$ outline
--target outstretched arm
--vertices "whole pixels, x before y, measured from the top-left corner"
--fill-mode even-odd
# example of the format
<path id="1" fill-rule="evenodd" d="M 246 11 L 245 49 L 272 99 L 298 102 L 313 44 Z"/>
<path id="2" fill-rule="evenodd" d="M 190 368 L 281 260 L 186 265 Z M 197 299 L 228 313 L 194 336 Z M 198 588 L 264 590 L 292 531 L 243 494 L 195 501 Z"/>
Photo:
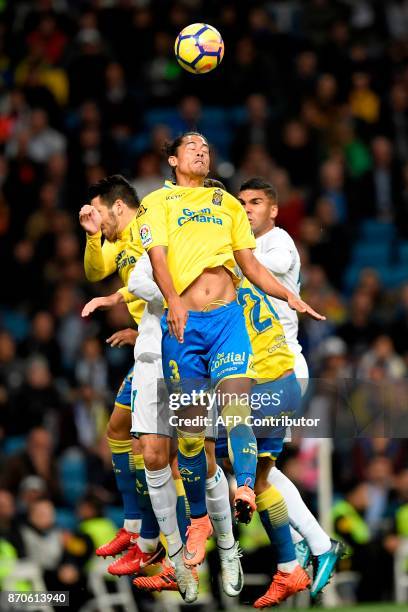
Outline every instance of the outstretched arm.
<path id="1" fill-rule="evenodd" d="M 81 314 L 82 317 L 87 317 L 97 309 L 106 310 L 116 305 L 121 303 L 125 303 L 125 300 L 122 294 L 118 291 L 110 295 L 98 297 L 91 299 L 84 307 Z"/>
<path id="2" fill-rule="evenodd" d="M 81 314 L 82 317 L 86 317 L 98 309 L 106 310 L 120 303 L 126 303 L 122 293 L 118 291 L 108 296 L 103 296 L 94 298 L 87 303 L 84 307 Z M 132 328 L 128 328 L 117 331 L 105 341 L 113 347 L 117 346 L 119 348 L 125 345 L 129 345 L 134 346 L 139 332 Z"/>
<path id="3" fill-rule="evenodd" d="M 284 287 L 284 285 L 256 259 L 251 249 L 243 249 L 238 251 L 234 251 L 234 256 L 245 277 L 252 283 L 267 294 L 273 297 L 286 301 L 290 307 L 300 313 L 306 313 L 317 320 L 325 320 L 325 317 L 313 310 L 308 304 Z"/>

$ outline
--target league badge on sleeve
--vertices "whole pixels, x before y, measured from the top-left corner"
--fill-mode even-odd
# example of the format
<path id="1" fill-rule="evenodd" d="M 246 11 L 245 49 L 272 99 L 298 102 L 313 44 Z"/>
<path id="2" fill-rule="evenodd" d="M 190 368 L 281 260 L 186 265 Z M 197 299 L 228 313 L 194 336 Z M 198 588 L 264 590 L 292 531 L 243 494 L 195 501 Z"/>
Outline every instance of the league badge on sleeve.
<path id="1" fill-rule="evenodd" d="M 141 240 L 143 247 L 147 247 L 151 244 L 153 240 L 151 230 L 149 226 L 150 225 L 145 224 L 140 227 L 140 234 Z"/>

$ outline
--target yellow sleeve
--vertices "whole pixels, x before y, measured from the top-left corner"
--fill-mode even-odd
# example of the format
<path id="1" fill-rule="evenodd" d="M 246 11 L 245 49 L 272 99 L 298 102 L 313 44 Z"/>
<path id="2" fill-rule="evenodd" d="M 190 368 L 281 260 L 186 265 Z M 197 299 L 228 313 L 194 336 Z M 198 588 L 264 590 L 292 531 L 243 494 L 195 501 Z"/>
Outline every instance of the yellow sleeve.
<path id="1" fill-rule="evenodd" d="M 236 199 L 231 196 L 233 214 L 232 215 L 232 247 L 233 251 L 236 251 L 249 248 L 254 250 L 256 247 L 256 243 L 248 218 L 242 205 Z"/>
<path id="2" fill-rule="evenodd" d="M 144 248 L 148 251 L 153 247 L 158 246 L 168 246 L 167 208 L 164 198 L 160 189 L 158 193 L 154 192 L 142 200 L 140 210 L 144 212 L 137 217 L 138 224 L 141 241 Z"/>
<path id="3" fill-rule="evenodd" d="M 128 291 L 127 287 L 123 287 L 119 289 L 118 292 L 122 294 L 124 301 L 126 304 L 130 303 L 139 299 L 135 295 Z"/>
<path id="4" fill-rule="evenodd" d="M 101 243 L 101 233 L 100 231 L 95 234 L 86 236 L 86 245 L 84 257 L 84 266 L 86 278 L 91 282 L 97 282 L 112 274 L 116 271 L 116 260 L 115 262 L 116 253 L 115 248 L 105 239 L 103 246 Z"/>

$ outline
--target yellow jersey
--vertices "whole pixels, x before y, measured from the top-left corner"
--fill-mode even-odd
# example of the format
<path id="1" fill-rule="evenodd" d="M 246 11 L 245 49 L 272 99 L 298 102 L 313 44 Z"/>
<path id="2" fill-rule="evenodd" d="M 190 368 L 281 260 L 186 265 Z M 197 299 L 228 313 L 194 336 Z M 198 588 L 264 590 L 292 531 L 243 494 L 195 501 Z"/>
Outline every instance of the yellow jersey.
<path id="1" fill-rule="evenodd" d="M 258 382 L 277 379 L 287 371 L 293 369 L 295 358 L 287 343 L 283 326 L 280 321 L 278 314 L 271 301 L 267 295 L 244 278 L 238 290 L 238 300 L 244 310 L 245 320 L 253 351 L 254 359 L 254 366 L 258 376 Z"/>
<path id="2" fill-rule="evenodd" d="M 101 240 L 102 235 L 100 231 L 93 235 L 87 235 L 84 262 L 85 273 L 88 280 L 92 282 L 97 282 L 117 272 L 124 286 L 119 291 L 123 296 L 130 314 L 137 324 L 139 324 L 145 307 L 145 302 L 140 299 L 136 299 L 134 295 L 128 291 L 127 286 L 129 276 L 136 262 L 143 253 L 143 248 L 140 240 L 136 216 L 131 221 L 125 228 L 114 243 L 104 240 L 102 245 Z"/>
<path id="3" fill-rule="evenodd" d="M 246 213 L 237 199 L 219 188 L 176 186 L 166 180 L 164 187 L 149 194 L 142 201 L 138 214 L 138 221 L 141 240 L 144 247 L 147 251 L 156 246 L 167 246 L 167 261 L 176 291 L 180 295 L 205 269 L 223 266 L 229 271 L 237 285 L 239 281 L 233 252 L 247 248 L 254 249 L 256 244 Z"/>

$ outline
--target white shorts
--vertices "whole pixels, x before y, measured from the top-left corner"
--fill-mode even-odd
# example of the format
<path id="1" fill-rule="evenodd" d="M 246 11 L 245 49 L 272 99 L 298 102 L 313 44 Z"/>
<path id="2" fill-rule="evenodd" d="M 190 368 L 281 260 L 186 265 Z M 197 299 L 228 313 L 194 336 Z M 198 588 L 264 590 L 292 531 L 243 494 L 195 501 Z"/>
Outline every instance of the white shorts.
<path id="1" fill-rule="evenodd" d="M 173 436 L 168 420 L 168 412 L 167 395 L 165 392 L 163 378 L 162 361 L 161 357 L 147 361 L 136 360 L 132 382 L 132 421 L 131 434 L 160 434 L 169 436 Z"/>
<path id="2" fill-rule="evenodd" d="M 170 416 L 177 414 L 169 410 L 169 399 L 162 368 L 162 358 L 158 357 L 149 361 L 136 360 L 132 380 L 132 424 L 130 432 L 135 438 L 140 434 L 159 434 L 171 437 L 177 436 L 177 427 L 170 422 Z M 216 412 L 210 411 L 206 414 L 210 422 L 205 429 L 205 437 L 211 439 L 217 439 Z"/>
<path id="3" fill-rule="evenodd" d="M 309 381 L 309 372 L 306 360 L 303 353 L 295 353 L 295 362 L 294 369 L 296 377 L 300 385 L 302 397 L 304 396 L 307 390 Z M 292 438 L 289 426 L 286 430 L 286 434 L 285 436 L 284 443 L 291 442 Z"/>
<path id="4" fill-rule="evenodd" d="M 296 377 L 301 387 L 302 396 L 304 396 L 307 390 L 309 381 L 309 373 L 308 366 L 303 353 L 296 353 L 295 356 L 295 364 L 294 369 Z"/>

